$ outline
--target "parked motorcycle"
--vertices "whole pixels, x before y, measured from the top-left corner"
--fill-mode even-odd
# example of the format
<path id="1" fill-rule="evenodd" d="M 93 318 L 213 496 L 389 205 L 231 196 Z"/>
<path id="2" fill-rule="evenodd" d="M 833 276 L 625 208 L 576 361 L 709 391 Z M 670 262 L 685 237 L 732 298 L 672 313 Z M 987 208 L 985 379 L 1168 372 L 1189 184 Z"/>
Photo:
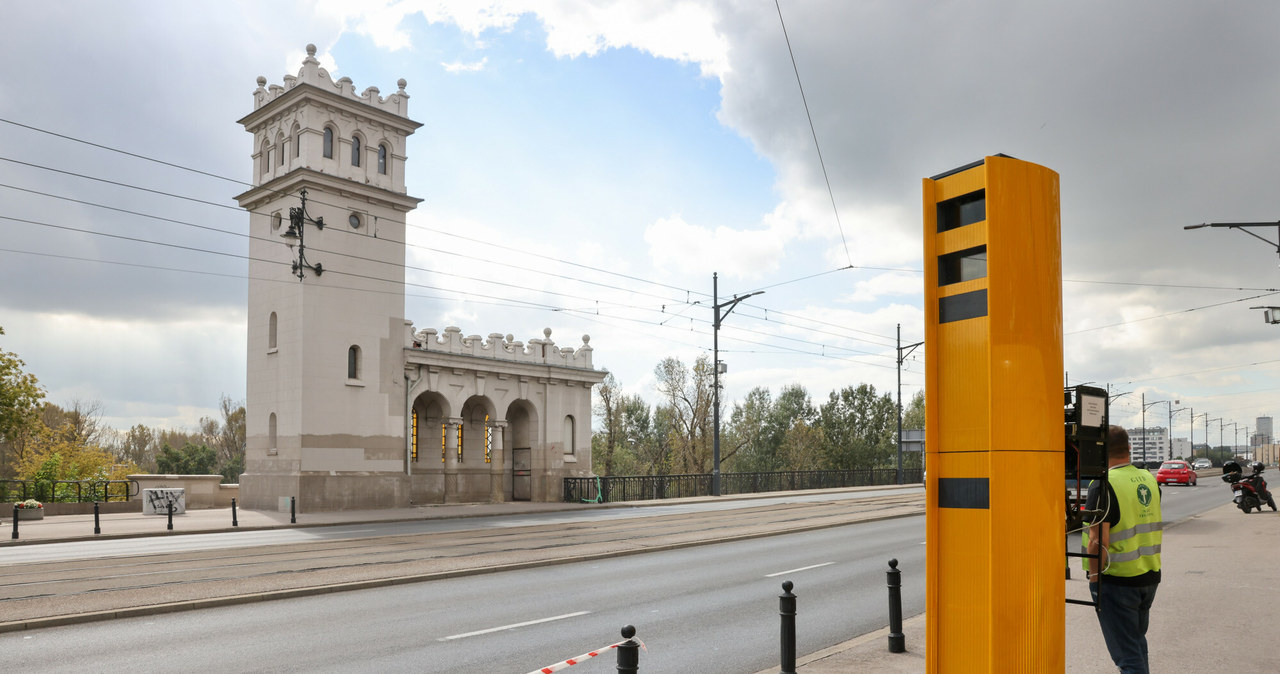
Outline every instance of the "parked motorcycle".
<path id="1" fill-rule="evenodd" d="M 1246 514 L 1256 508 L 1260 513 L 1264 503 L 1270 507 L 1272 511 L 1276 511 L 1277 507 L 1274 498 L 1267 488 L 1267 484 L 1262 475 L 1265 466 L 1260 462 L 1251 463 L 1252 474 L 1245 476 L 1239 464 L 1232 460 L 1223 465 L 1223 481 L 1229 484 L 1234 495 L 1234 502 L 1241 511 Z"/>

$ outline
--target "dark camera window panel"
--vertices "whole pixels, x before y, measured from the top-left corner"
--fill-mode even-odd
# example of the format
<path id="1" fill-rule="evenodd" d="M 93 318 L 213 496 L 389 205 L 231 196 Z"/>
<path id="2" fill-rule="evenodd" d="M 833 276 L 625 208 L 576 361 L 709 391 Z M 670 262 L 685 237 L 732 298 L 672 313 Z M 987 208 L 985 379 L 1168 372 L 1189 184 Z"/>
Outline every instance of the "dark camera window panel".
<path id="1" fill-rule="evenodd" d="M 985 277 L 987 276 L 987 263 L 986 246 L 984 245 L 938 256 L 938 284 L 942 286 Z"/>
<path id="2" fill-rule="evenodd" d="M 937 203 L 937 223 L 938 233 L 986 220 L 985 201 L 985 189 L 983 189 Z"/>

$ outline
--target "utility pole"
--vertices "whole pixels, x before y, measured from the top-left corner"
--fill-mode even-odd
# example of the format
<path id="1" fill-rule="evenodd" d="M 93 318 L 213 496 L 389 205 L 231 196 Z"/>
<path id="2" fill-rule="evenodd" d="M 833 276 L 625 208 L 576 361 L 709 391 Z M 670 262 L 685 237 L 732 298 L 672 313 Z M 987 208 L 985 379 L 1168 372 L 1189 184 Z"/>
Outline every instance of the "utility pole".
<path id="1" fill-rule="evenodd" d="M 721 363 L 718 356 L 718 334 L 723 318 L 728 316 L 739 302 L 756 295 L 763 294 L 764 291 L 758 291 L 741 296 L 736 296 L 731 300 L 721 304 L 718 299 L 718 273 L 713 272 L 713 307 L 714 311 L 713 334 L 713 456 L 712 496 L 721 496 L 720 443 L 720 394 L 719 376 L 721 372 Z"/>
<path id="2" fill-rule="evenodd" d="M 902 424 L 903 410 L 901 394 L 901 372 L 904 359 L 913 351 L 924 343 L 918 342 L 904 347 L 901 342 L 901 327 L 900 322 L 897 326 L 897 455 L 897 484 L 903 484 L 902 451 Z M 923 451 L 921 457 L 923 462 Z"/>

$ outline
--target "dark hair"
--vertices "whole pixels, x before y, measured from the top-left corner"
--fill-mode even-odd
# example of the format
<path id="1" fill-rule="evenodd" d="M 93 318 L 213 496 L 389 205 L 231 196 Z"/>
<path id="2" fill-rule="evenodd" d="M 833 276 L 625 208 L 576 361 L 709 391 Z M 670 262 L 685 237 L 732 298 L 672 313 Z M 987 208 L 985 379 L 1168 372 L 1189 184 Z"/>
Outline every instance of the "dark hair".
<path id="1" fill-rule="evenodd" d="M 1129 457 L 1130 441 L 1128 433 L 1123 427 L 1116 425 L 1112 425 L 1108 427 L 1107 440 L 1107 451 L 1109 457 Z"/>

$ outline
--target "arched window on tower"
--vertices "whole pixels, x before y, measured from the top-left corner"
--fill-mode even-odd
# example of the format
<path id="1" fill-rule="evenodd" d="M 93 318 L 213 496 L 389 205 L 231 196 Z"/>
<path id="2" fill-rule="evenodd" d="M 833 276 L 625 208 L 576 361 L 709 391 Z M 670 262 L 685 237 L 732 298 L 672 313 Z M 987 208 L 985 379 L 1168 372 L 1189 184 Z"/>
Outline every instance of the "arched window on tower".
<path id="1" fill-rule="evenodd" d="M 271 146 L 264 140 L 261 149 L 260 173 L 264 176 L 268 174 L 270 167 Z"/>
<path id="2" fill-rule="evenodd" d="M 357 167 L 361 165 L 360 157 L 361 149 L 361 144 L 359 136 L 353 136 L 351 140 L 351 164 Z"/>
<path id="3" fill-rule="evenodd" d="M 296 158 L 300 156 L 300 149 L 302 137 L 299 125 L 295 123 L 292 128 L 291 133 L 291 137 L 293 145 L 293 156 Z"/>
<path id="4" fill-rule="evenodd" d="M 377 170 L 378 173 L 383 175 L 387 174 L 387 149 L 385 145 L 379 145 L 378 151 Z"/>
<path id="5" fill-rule="evenodd" d="M 360 376 L 361 355 L 359 346 L 353 345 L 348 348 L 347 373 L 348 379 L 354 380 L 358 380 Z"/>
<path id="6" fill-rule="evenodd" d="M 269 352 L 274 352 L 277 348 L 277 340 L 278 318 L 276 312 L 271 312 L 269 319 L 269 323 L 268 346 Z"/>
<path id="7" fill-rule="evenodd" d="M 275 453 L 277 449 L 277 416 L 273 411 L 269 416 L 269 448 L 271 453 Z"/>
<path id="8" fill-rule="evenodd" d="M 334 133 L 332 128 L 326 126 L 324 130 L 323 139 L 323 157 L 331 159 L 334 155 L 333 151 L 334 137 Z"/>
<path id="9" fill-rule="evenodd" d="M 576 454 L 575 421 L 573 415 L 567 415 L 564 419 L 563 428 L 564 438 L 563 442 L 565 454 Z"/>
<path id="10" fill-rule="evenodd" d="M 286 150 L 285 151 L 286 139 L 282 134 L 277 134 L 276 149 L 277 165 L 283 167 L 285 162 Z"/>

